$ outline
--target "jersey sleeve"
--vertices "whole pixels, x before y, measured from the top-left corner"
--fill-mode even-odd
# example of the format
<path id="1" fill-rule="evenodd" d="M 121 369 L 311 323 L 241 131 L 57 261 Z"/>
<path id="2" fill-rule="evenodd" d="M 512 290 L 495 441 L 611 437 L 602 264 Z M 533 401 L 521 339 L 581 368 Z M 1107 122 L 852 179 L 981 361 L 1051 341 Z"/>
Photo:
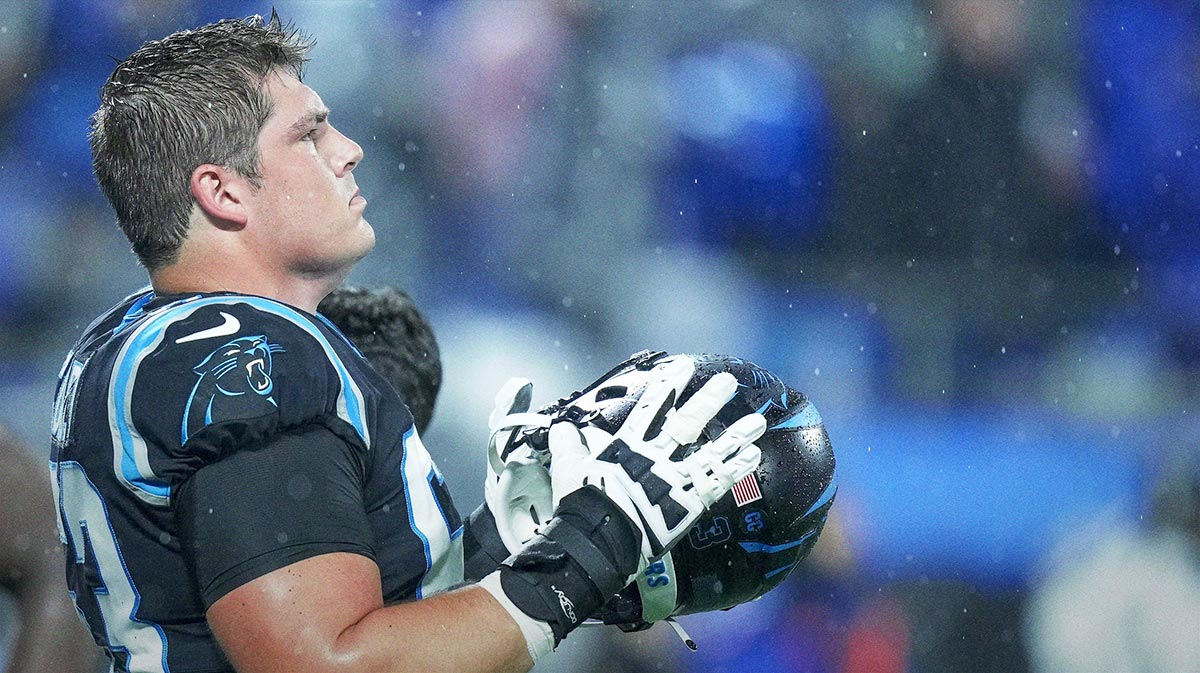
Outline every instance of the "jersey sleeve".
<path id="1" fill-rule="evenodd" d="M 281 432 L 261 446 L 232 453 L 221 460 L 201 467 L 179 487 L 175 500 L 181 543 L 206 609 L 225 594 L 250 581 L 295 562 L 326 553 L 351 552 L 375 559 L 372 535 L 363 503 L 361 453 L 325 426 L 313 425 Z"/>
<path id="2" fill-rule="evenodd" d="M 123 482 L 145 500 L 168 505 L 173 489 L 202 467 L 220 461 L 234 453 L 269 443 L 278 434 L 309 425 L 323 425 L 350 444 L 369 449 L 372 392 L 358 375 L 357 354 L 306 314 L 285 305 L 263 298 L 234 295 L 192 297 L 161 308 L 133 326 L 115 360 L 110 387 L 110 418 L 115 448 L 114 469 Z"/>

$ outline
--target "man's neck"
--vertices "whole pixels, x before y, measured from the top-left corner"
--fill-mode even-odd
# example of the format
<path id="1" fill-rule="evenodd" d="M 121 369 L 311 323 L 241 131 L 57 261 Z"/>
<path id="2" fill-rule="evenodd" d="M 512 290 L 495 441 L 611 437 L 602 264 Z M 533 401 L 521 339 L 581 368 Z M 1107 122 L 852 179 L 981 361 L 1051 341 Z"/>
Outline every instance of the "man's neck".
<path id="1" fill-rule="evenodd" d="M 344 280 L 346 274 L 299 277 L 289 275 L 264 273 L 260 270 L 233 266 L 190 265 L 178 263 L 155 270 L 150 275 L 151 285 L 158 294 L 175 294 L 193 292 L 231 292 L 268 297 L 314 314 L 321 300 Z"/>

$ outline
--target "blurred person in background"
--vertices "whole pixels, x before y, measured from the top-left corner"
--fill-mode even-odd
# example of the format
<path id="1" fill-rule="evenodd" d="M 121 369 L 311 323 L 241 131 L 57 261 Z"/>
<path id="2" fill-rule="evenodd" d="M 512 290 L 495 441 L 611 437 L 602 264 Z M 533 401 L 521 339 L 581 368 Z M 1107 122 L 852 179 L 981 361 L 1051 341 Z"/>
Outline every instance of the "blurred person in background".
<path id="1" fill-rule="evenodd" d="M 5 428 L 0 425 L 0 585 L 15 598 L 18 621 L 15 638 L 8 653 L 5 671 L 9 673 L 58 673 L 95 670 L 101 659 L 91 644 L 68 595 L 63 591 L 61 546 L 55 531 L 53 497 L 45 481 L 45 468 L 32 451 L 22 444 Z"/>
<path id="2" fill-rule="evenodd" d="M 823 282 L 862 295 L 878 306 L 893 335 L 890 386 L 904 398 L 929 401 L 1002 400 L 1024 392 L 1027 362 L 1060 336 L 1060 329 L 1083 322 L 1108 306 L 1117 294 L 1109 280 L 1117 265 L 1090 223 L 1082 159 L 1088 128 L 1068 52 L 1070 15 L 1061 3 L 1022 3 L 1011 0 L 930 1 L 926 17 L 912 17 L 920 32 L 903 23 L 875 38 L 891 61 L 879 56 L 880 82 L 842 75 L 834 88 L 846 148 L 834 179 L 835 200 L 824 236 L 797 262 L 820 267 Z M 920 67 L 903 68 L 912 53 Z M 864 33 L 878 28 L 878 20 L 863 27 Z M 1008 358 L 995 357 L 1003 346 Z"/>
<path id="3" fill-rule="evenodd" d="M 1194 455 L 1169 465 L 1155 489 L 1149 520 L 1144 527 L 1130 528 L 1103 521 L 1067 540 L 1057 552 L 1050 569 L 1034 592 L 1025 616 L 1027 645 L 1035 673 L 1175 673 L 1200 670 L 1200 460 Z"/>

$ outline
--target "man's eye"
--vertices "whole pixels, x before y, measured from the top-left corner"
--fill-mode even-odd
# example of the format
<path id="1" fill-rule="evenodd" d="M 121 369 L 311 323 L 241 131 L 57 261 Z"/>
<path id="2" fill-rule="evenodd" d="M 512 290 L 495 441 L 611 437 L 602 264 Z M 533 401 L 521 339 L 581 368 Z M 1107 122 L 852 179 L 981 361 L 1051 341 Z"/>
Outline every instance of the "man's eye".
<path id="1" fill-rule="evenodd" d="M 302 139 L 306 140 L 315 141 L 317 134 L 317 129 L 314 128 L 305 134 Z"/>

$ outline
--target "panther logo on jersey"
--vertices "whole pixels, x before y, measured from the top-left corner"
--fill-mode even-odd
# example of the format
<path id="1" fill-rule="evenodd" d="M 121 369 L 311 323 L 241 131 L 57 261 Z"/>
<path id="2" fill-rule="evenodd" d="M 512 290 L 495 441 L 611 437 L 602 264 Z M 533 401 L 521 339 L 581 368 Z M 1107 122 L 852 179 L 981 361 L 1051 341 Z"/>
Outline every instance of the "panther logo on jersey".
<path id="1" fill-rule="evenodd" d="M 192 369 L 199 377 L 190 395 L 184 420 L 183 441 L 204 427 L 223 418 L 245 418 L 259 415 L 266 411 L 265 405 L 278 406 L 273 397 L 272 358 L 274 353 L 285 352 L 283 347 L 269 342 L 264 335 L 237 338 L 220 347 Z"/>

